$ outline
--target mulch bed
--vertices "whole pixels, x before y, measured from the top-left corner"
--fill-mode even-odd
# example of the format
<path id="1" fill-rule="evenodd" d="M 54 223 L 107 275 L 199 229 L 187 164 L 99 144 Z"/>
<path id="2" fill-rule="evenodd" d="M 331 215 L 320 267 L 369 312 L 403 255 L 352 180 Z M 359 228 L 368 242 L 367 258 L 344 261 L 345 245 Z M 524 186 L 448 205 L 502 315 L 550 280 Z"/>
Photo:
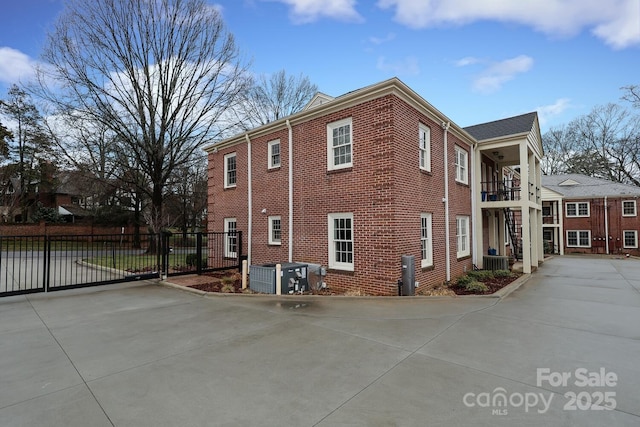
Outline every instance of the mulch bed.
<path id="1" fill-rule="evenodd" d="M 468 291 L 463 287 L 453 285 L 449 288 L 454 291 L 458 295 L 486 295 L 494 293 L 508 285 L 521 276 L 518 275 L 514 275 L 510 277 L 495 277 L 486 281 L 482 281 L 489 289 L 485 292 L 480 292 Z"/>
<path id="2" fill-rule="evenodd" d="M 206 273 L 201 276 L 210 278 L 211 280 L 204 283 L 190 285 L 189 287 L 192 288 L 207 292 L 223 292 L 224 282 L 221 280 L 226 277 L 232 278 L 234 280 L 230 283 L 233 287 L 233 292 L 228 288 L 225 293 L 243 293 L 242 286 L 242 278 L 235 268 L 233 271 L 219 271 Z"/>

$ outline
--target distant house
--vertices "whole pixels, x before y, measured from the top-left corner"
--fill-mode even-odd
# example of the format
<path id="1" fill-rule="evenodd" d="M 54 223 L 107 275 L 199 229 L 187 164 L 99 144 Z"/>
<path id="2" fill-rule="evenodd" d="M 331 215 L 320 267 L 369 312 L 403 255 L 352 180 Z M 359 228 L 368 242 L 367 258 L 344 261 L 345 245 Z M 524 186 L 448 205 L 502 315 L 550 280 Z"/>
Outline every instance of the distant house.
<path id="1" fill-rule="evenodd" d="M 640 187 L 613 182 L 578 174 L 542 176 L 543 190 L 543 237 L 549 252 L 560 253 L 625 254 L 640 255 L 638 243 L 638 234 L 640 230 L 640 218 L 638 214 L 638 200 L 640 196 Z"/>
<path id="2" fill-rule="evenodd" d="M 394 78 L 334 98 L 320 93 L 300 112 L 209 146 L 208 229 L 212 231 L 243 231 L 241 246 L 234 235 L 229 236 L 223 250 L 231 258 L 241 247 L 251 264 L 282 262 L 307 262 L 327 266 L 326 281 L 330 287 L 342 290 L 360 288 L 372 293 L 392 295 L 397 292 L 396 280 L 401 276 L 401 255 L 414 255 L 416 281 L 421 284 L 440 283 L 452 280 L 476 266 L 482 268 L 490 248 L 497 256 L 509 256 L 515 246 L 526 273 L 542 263 L 542 208 L 540 194 L 540 161 L 542 150 L 537 114 L 533 113 L 466 128 L 459 126 L 399 80 Z"/>

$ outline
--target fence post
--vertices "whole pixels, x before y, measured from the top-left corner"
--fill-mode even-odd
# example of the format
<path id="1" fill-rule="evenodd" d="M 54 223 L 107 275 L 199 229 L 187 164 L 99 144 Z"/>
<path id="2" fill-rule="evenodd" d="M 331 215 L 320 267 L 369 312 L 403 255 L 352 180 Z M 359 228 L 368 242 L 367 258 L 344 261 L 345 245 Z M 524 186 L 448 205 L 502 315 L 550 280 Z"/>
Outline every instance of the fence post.
<path id="1" fill-rule="evenodd" d="M 43 275 L 44 284 L 43 282 L 44 292 L 48 292 L 50 284 L 50 272 L 51 268 L 50 264 L 51 260 L 51 240 L 49 236 L 45 234 L 44 239 L 44 255 L 43 266 L 44 270 Z"/>
<path id="2" fill-rule="evenodd" d="M 202 274 L 202 232 L 198 232 L 196 235 L 196 246 L 197 264 L 196 262 L 197 270 L 197 274 L 200 275 Z"/>

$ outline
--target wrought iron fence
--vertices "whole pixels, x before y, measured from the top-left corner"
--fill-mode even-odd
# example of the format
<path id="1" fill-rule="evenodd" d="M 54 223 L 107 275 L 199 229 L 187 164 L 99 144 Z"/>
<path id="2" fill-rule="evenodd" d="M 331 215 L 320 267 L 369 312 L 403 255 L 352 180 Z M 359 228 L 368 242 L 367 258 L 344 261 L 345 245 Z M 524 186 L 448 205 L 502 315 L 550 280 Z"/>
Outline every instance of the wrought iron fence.
<path id="1" fill-rule="evenodd" d="M 45 236 L 0 236 L 0 296 L 41 292 L 185 274 L 189 274 L 240 267 L 242 258 L 242 232 L 223 233 L 146 234 L 142 235 L 123 234 Z"/>

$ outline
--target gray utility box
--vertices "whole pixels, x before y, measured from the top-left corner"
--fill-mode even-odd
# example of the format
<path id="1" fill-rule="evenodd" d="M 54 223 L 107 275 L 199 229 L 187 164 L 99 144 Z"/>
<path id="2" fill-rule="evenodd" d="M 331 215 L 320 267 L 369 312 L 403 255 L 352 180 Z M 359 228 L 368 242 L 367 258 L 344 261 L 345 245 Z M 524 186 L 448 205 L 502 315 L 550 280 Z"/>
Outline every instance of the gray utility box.
<path id="1" fill-rule="evenodd" d="M 281 263 L 281 293 L 286 294 L 305 291 L 309 289 L 308 280 L 308 268 L 307 264 L 293 263 Z M 276 264 L 267 264 L 263 265 L 250 265 L 250 289 L 256 292 L 271 294 L 276 294 Z"/>

